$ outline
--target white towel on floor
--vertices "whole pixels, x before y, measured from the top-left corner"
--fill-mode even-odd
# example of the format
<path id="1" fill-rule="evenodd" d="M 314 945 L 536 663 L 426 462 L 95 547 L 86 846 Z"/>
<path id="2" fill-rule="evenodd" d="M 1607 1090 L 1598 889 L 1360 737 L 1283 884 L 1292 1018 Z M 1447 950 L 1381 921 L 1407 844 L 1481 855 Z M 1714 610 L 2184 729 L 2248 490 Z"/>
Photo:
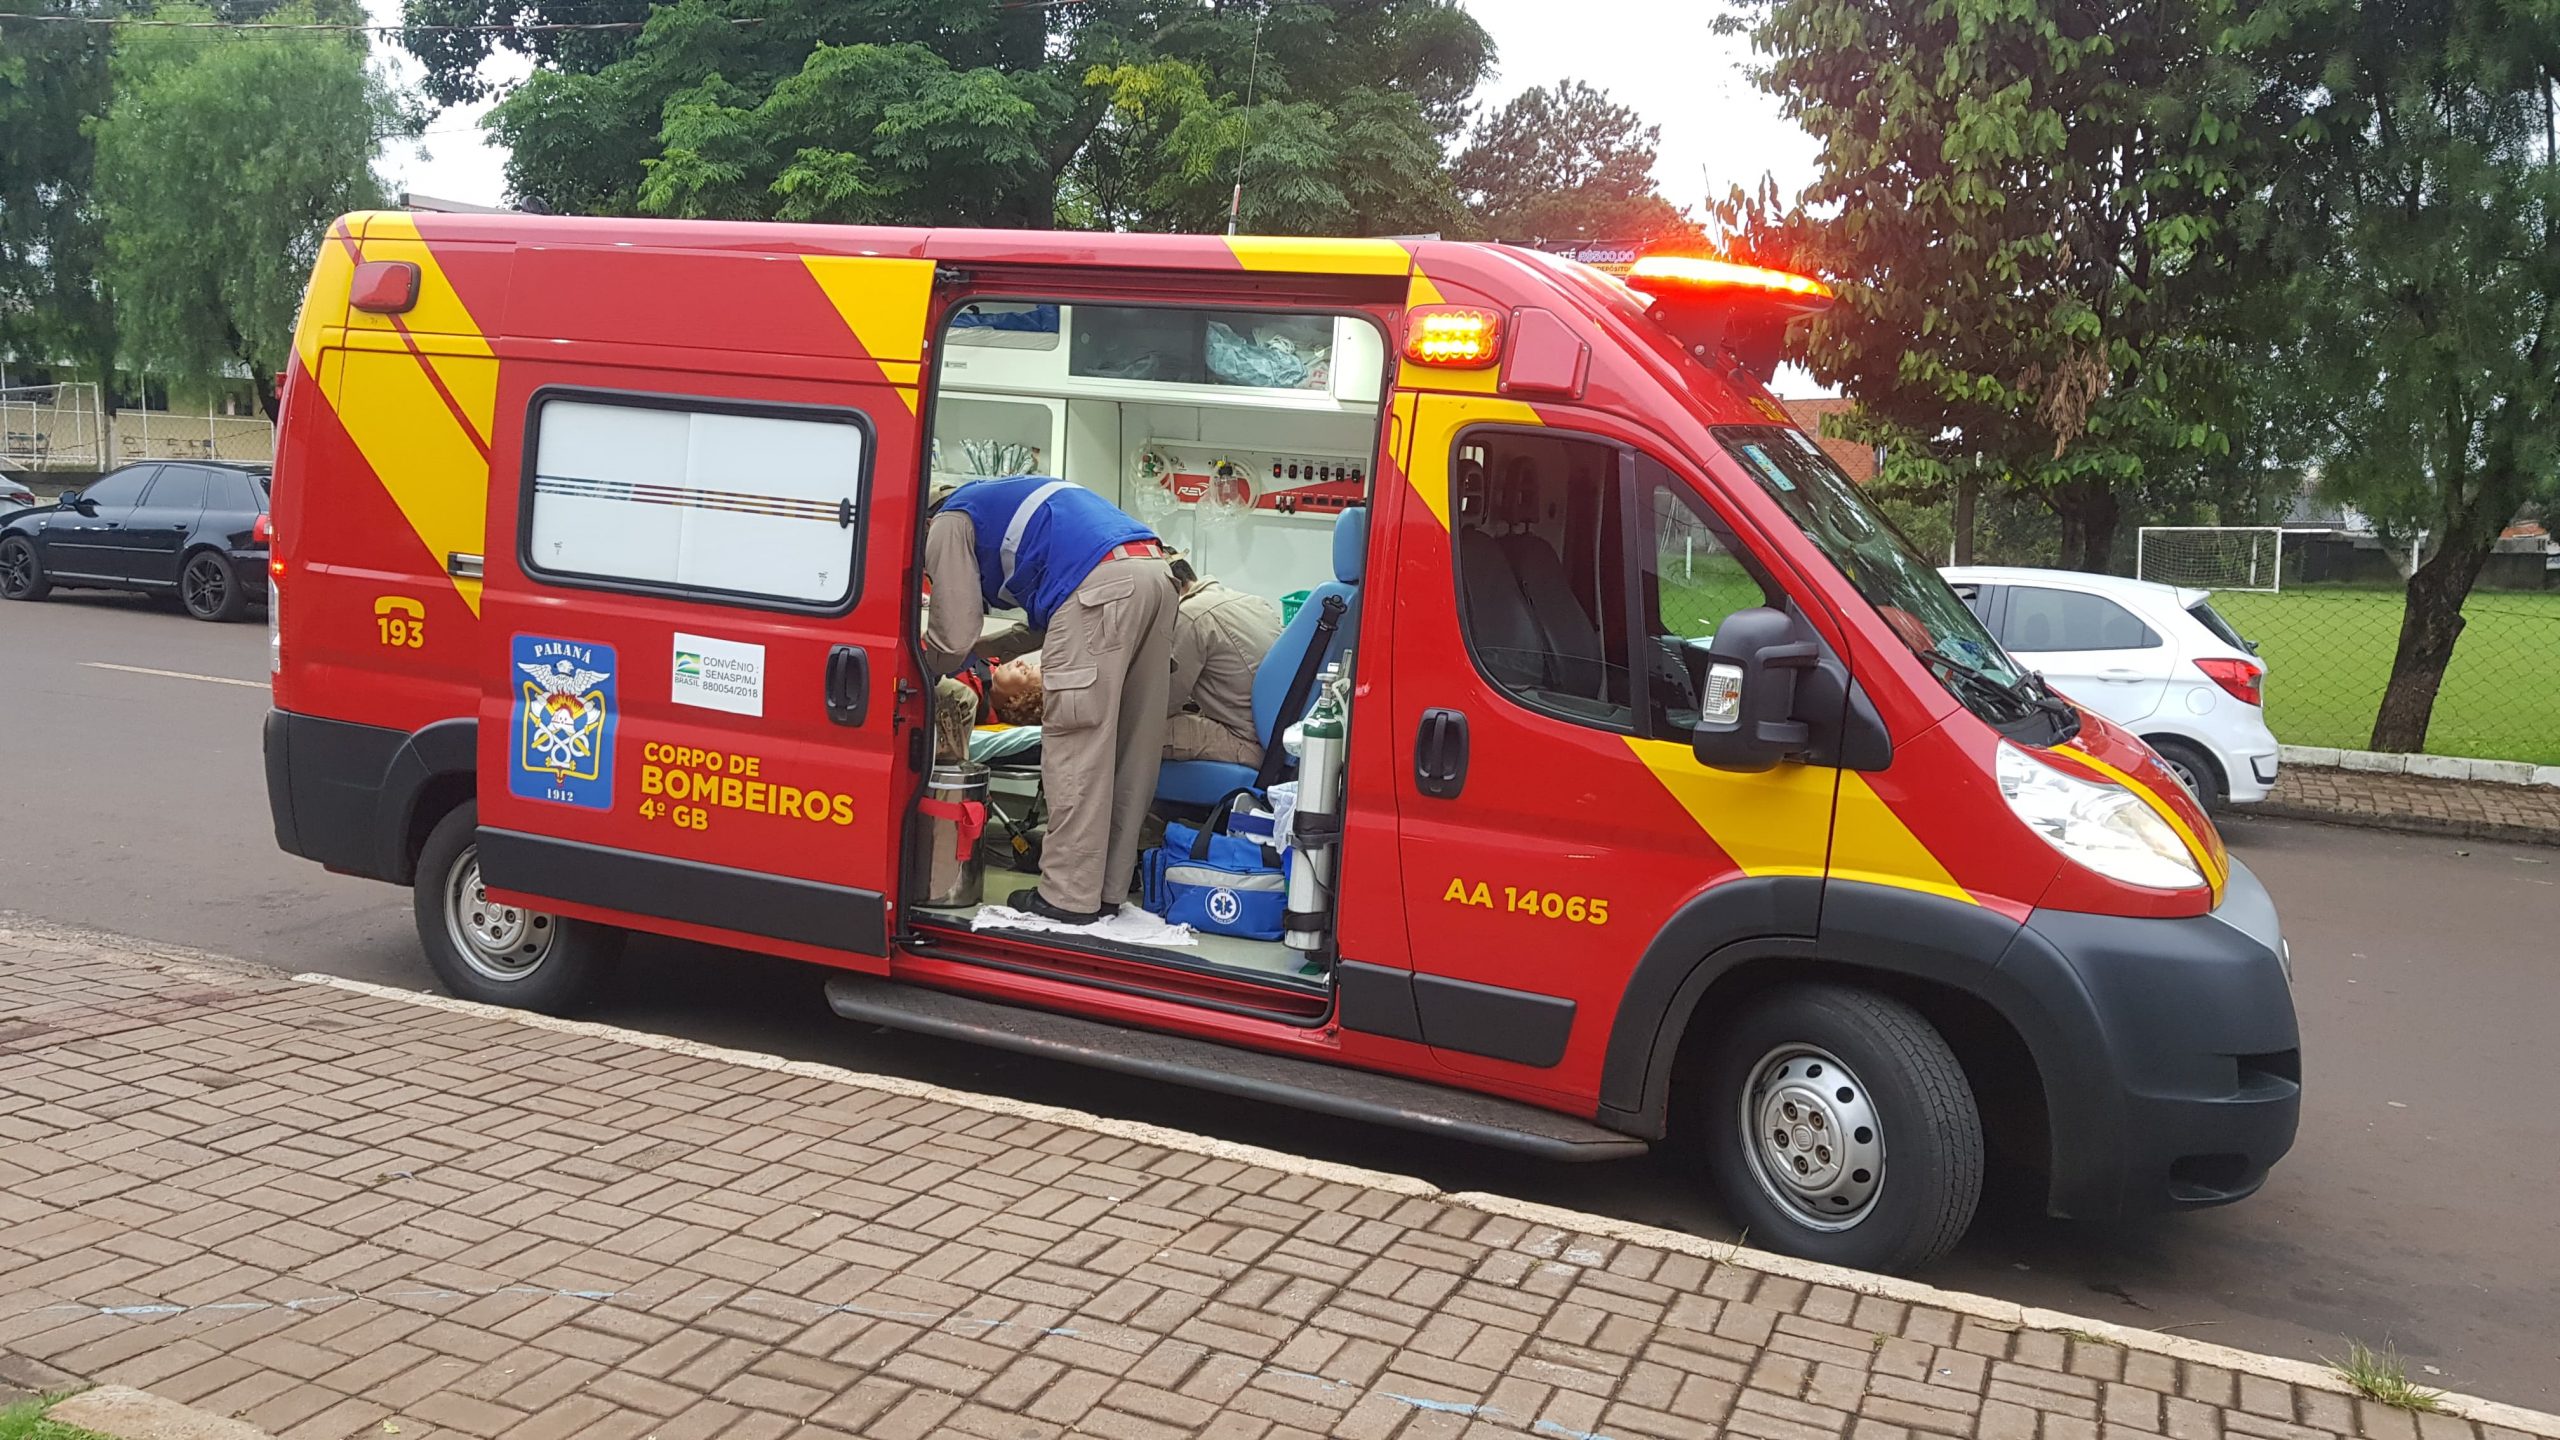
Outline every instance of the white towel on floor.
<path id="1" fill-rule="evenodd" d="M 1134 904 L 1124 903 L 1117 913 L 1084 925 L 1068 924 L 1003 905 L 991 904 L 981 907 L 972 918 L 972 930 L 1009 929 L 1079 934 L 1123 944 L 1162 947 L 1196 947 L 1199 941 L 1191 926 L 1170 923 Z"/>

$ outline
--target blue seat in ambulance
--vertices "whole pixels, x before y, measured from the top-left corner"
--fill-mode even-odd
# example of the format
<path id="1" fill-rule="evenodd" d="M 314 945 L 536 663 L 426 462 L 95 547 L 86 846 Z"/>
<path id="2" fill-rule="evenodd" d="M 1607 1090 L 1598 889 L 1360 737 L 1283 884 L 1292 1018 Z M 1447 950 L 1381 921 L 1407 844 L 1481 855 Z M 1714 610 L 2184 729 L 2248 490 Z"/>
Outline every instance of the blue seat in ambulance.
<path id="1" fill-rule="evenodd" d="M 1326 648 L 1325 661 L 1337 660 L 1357 633 L 1368 529 L 1366 507 L 1351 507 L 1338 514 L 1333 532 L 1333 580 L 1315 587 L 1257 668 L 1253 689 L 1253 723 L 1268 744 L 1300 716 L 1278 720 L 1289 686 L 1312 642 L 1326 597 L 1341 597 L 1346 609 Z M 1257 777 L 1254 768 L 1217 761 L 1187 760 L 1165 762 L 1160 773 L 1156 799 L 1174 806 L 1207 808 L 1237 789 L 1251 787 Z M 1294 768 L 1284 760 L 1283 776 Z"/>

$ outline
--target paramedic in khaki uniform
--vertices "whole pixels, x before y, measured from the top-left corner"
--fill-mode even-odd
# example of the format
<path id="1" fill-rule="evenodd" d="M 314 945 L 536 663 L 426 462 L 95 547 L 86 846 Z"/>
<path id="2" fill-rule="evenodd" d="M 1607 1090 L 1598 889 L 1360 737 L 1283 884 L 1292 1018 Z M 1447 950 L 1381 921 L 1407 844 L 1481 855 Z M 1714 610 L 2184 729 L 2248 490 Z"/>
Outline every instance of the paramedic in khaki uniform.
<path id="1" fill-rule="evenodd" d="M 1169 702 L 1176 594 L 1162 546 L 1149 528 L 1082 487 L 1044 476 L 968 481 L 939 502 L 928 529 L 925 562 L 932 600 L 923 643 L 938 676 L 959 670 L 981 643 L 985 608 L 1019 606 L 1043 648 L 1042 787 L 1050 816 L 1039 885 L 1014 899 L 1016 907 L 1055 921 L 1086 925 L 1116 912 L 1128 895 L 1161 761 Z"/>
<path id="2" fill-rule="evenodd" d="M 1229 588 L 1214 578 L 1197 576 L 1186 559 L 1174 558 L 1170 566 L 1180 594 L 1173 649 L 1172 713 L 1168 718 L 1166 760 L 1209 760 L 1254 767 L 1263 761 L 1263 737 L 1256 733 L 1252 693 L 1259 667 L 1282 633 L 1280 612 L 1268 599 Z"/>

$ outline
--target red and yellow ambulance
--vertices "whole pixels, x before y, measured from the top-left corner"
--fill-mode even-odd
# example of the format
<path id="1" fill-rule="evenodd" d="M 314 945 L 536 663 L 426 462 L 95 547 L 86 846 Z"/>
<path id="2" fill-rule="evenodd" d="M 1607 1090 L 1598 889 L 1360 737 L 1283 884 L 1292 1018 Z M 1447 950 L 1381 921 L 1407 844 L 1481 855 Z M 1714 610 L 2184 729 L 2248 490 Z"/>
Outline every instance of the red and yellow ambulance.
<path id="1" fill-rule="evenodd" d="M 2085 1217 L 2228 1202 L 2256 1191 L 2295 1134 L 2300 1060 L 2285 947 L 2269 897 L 2145 746 L 2024 674 L 1764 389 L 1782 325 L 1828 298 L 1819 282 L 1704 258 L 1653 257 L 1622 279 L 1531 251 L 1461 243 L 1070 234 L 374 212 L 333 227 L 303 303 L 274 480 L 275 680 L 265 753 L 279 843 L 332 869 L 414 887 L 421 940 L 445 984 L 473 999 L 559 1010 L 606 981 L 622 934 L 646 931 L 834 966 L 830 1002 L 846 1016 L 1561 1158 L 1617 1158 L 1663 1142 L 1692 1151 L 1753 1243 L 1873 1268 L 1919 1265 L 1954 1243 L 1973 1213 L 1988 1155 L 2040 1172 L 2053 1213 Z M 1295 671 L 1325 610 L 1350 709 L 1319 946 L 1210 937 L 1165 944 L 982 927 L 926 890 L 932 684 L 918 649 L 926 497 L 960 477 L 1018 473 L 1063 477 L 1143 517 L 1232 586 L 1305 604 L 1264 668 Z M 1166 766 L 1162 808 L 1194 815 L 1237 777 L 1200 761 Z"/>

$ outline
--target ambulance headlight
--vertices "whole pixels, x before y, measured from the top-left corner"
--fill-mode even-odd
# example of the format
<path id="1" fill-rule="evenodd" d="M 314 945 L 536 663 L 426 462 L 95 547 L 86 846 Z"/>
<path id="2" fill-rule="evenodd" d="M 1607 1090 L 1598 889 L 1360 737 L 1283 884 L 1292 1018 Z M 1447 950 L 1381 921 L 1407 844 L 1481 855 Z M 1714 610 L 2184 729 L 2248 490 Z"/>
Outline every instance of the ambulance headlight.
<path id="1" fill-rule="evenodd" d="M 2207 881 L 2181 837 L 2143 798 L 2113 781 L 2077 778 L 2034 758 L 2005 741 L 1999 745 L 1996 770 L 1998 786 L 2014 812 L 2028 827 L 2075 862 L 2119 882 L 2155 889 L 2174 890 L 2202 887 Z"/>

